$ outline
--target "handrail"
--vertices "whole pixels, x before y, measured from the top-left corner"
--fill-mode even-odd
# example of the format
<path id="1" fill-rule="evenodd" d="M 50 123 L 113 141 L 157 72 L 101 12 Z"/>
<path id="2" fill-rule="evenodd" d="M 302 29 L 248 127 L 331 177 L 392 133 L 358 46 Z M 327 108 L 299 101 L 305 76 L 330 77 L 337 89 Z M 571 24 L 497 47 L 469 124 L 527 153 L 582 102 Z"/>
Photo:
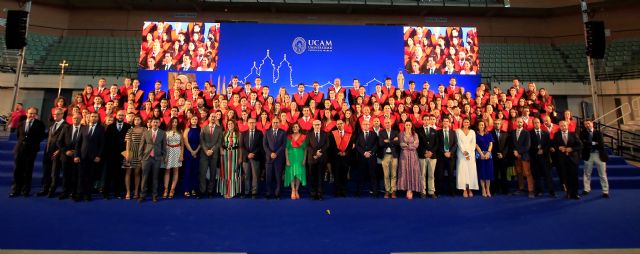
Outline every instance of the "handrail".
<path id="1" fill-rule="evenodd" d="M 622 118 L 631 113 L 632 109 L 631 104 L 638 100 L 640 100 L 640 97 L 636 97 L 629 102 L 627 102 L 615 108 L 595 119 L 594 118 L 594 122 L 596 122 L 602 119 L 606 116 L 614 112 L 617 112 L 617 110 L 623 108 L 624 106 L 628 106 L 629 110 L 627 113 L 624 113 L 619 117 L 614 120 L 606 124 L 609 125 L 617 121 Z"/>

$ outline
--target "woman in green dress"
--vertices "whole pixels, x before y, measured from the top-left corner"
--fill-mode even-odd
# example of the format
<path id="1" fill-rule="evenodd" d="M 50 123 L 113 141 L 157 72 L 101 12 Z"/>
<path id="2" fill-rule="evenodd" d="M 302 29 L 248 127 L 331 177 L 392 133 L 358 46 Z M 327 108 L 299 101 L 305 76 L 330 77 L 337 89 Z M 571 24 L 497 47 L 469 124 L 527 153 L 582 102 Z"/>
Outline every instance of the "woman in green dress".
<path id="1" fill-rule="evenodd" d="M 292 189 L 291 199 L 295 200 L 300 198 L 299 191 L 300 185 L 306 186 L 306 170 L 304 166 L 305 158 L 306 136 L 300 133 L 300 127 L 298 123 L 292 123 L 286 144 L 285 154 L 286 158 L 285 179 L 284 184 L 287 188 L 290 184 Z"/>
<path id="2" fill-rule="evenodd" d="M 239 153 L 239 133 L 234 120 L 228 120 L 226 130 L 223 136 L 221 151 L 221 156 L 222 164 L 218 174 L 218 192 L 226 198 L 233 198 L 236 194 L 241 192 L 241 183 L 239 167 L 241 157 Z"/>

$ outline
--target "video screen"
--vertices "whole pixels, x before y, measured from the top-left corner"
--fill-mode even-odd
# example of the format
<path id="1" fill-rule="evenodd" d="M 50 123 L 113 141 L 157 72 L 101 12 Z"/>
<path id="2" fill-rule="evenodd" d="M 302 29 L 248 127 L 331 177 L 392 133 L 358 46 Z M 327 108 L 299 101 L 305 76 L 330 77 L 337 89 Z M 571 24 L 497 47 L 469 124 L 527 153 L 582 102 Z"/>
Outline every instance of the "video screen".
<path id="1" fill-rule="evenodd" d="M 470 27 L 430 27 L 408 26 L 403 28 L 404 34 L 404 63 L 406 72 L 410 74 L 444 74 L 449 75 L 453 74 L 468 75 L 472 75 L 479 74 L 478 41 L 476 28 Z"/>
<path id="2" fill-rule="evenodd" d="M 139 69 L 147 70 L 182 71 L 212 71 L 216 70 L 218 61 L 218 49 L 220 41 L 220 23 L 186 22 L 145 22 L 142 29 L 141 38 L 140 54 L 138 63 Z"/>

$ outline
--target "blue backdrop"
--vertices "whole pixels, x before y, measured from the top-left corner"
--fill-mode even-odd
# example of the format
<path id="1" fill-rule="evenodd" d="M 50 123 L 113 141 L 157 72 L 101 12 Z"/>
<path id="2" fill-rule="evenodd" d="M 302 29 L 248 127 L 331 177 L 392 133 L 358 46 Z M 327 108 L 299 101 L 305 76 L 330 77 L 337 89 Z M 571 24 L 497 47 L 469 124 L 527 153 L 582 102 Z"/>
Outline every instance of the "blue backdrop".
<path id="1" fill-rule="evenodd" d="M 431 83 L 431 90 L 436 90 L 439 83 L 448 84 L 451 75 L 411 75 L 404 72 L 403 59 L 403 26 L 355 26 L 333 25 L 298 25 L 222 23 L 220 27 L 220 39 L 218 68 L 212 72 L 180 72 L 182 73 L 195 73 L 197 82 L 202 89 L 204 81 L 212 80 L 215 87 L 219 76 L 226 77 L 226 82 L 230 82 L 232 76 L 237 75 L 242 83 L 245 80 L 253 82 L 254 78 L 259 75 L 265 85 L 271 86 L 270 92 L 274 95 L 278 92 L 274 87 L 286 87 L 290 91 L 296 91 L 296 85 L 301 82 L 310 87 L 313 81 L 318 81 L 325 91 L 335 78 L 342 78 L 342 86 L 349 87 L 353 78 L 358 78 L 361 84 L 367 88 L 367 92 L 373 92 L 377 83 L 383 83 L 385 77 L 391 77 L 395 87 L 398 72 L 403 71 L 405 79 L 405 88 L 408 88 L 408 82 L 413 79 L 416 83 L 416 89 L 421 89 L 424 81 Z M 141 70 L 137 74 L 145 91 L 153 90 L 154 81 L 160 80 L 167 90 L 168 78 L 167 71 L 159 70 L 155 71 Z M 480 75 L 454 75 L 457 79 L 459 85 L 465 87 L 465 91 L 474 91 L 481 79 Z"/>

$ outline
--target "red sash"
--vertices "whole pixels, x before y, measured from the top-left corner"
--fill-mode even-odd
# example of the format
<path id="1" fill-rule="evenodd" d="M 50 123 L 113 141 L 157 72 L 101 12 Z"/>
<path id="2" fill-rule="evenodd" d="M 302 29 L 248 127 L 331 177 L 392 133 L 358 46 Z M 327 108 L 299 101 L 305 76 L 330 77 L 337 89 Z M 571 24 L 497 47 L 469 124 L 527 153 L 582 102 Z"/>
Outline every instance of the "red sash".
<path id="1" fill-rule="evenodd" d="M 302 134 L 300 134 L 297 139 L 294 139 L 292 134 L 287 137 L 291 140 L 292 146 L 292 147 L 297 148 L 301 146 L 304 142 L 306 138 L 306 136 Z"/>
<path id="2" fill-rule="evenodd" d="M 351 136 L 351 134 L 345 131 L 343 137 L 340 136 L 340 131 L 338 130 L 334 130 L 333 133 L 337 146 L 338 150 L 341 152 L 345 152 L 348 147 Z"/>

